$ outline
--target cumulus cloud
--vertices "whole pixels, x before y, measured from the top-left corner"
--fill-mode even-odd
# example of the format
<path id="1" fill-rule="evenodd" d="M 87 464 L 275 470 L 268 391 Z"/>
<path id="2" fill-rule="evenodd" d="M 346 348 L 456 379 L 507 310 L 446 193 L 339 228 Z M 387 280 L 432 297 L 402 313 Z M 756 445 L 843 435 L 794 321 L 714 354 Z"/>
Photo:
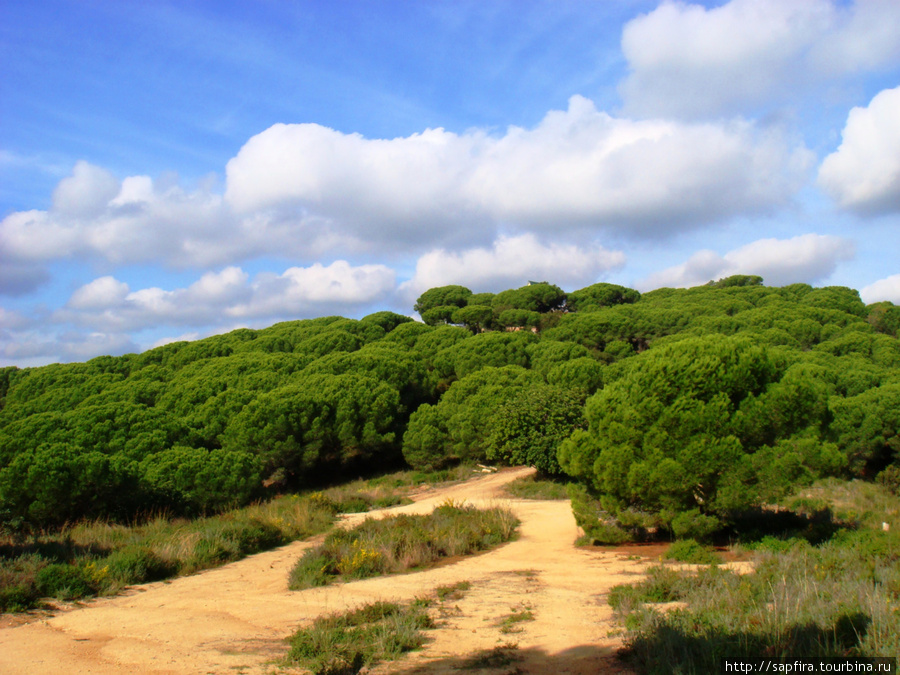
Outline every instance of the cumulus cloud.
<path id="1" fill-rule="evenodd" d="M 413 278 L 402 285 L 402 292 L 413 297 L 432 287 L 459 283 L 478 291 L 494 291 L 521 286 L 529 280 L 546 280 L 556 284 L 571 287 L 579 287 L 593 283 L 603 274 L 624 265 L 625 257 L 622 252 L 609 250 L 597 245 L 585 247 L 558 243 L 542 244 L 532 234 L 513 237 L 500 237 L 491 248 L 475 248 L 456 253 L 439 248 L 418 258 Z"/>
<path id="2" fill-rule="evenodd" d="M 800 282 L 812 283 L 826 278 L 833 273 L 839 262 L 854 258 L 853 244 L 845 239 L 829 235 L 807 234 L 784 240 L 772 239 L 758 240 L 722 255 L 710 250 L 699 251 L 683 264 L 668 268 L 652 275 L 637 284 L 638 289 L 647 290 L 662 287 L 689 287 L 737 274 L 760 275 L 767 285 L 777 286 Z"/>
<path id="3" fill-rule="evenodd" d="M 130 175 L 120 182 L 105 170 L 81 161 L 57 187 L 51 209 L 15 212 L 0 221 L 0 262 L 5 270 L 2 286 L 10 293 L 39 284 L 45 264 L 62 259 L 97 259 L 117 265 L 152 262 L 178 267 L 217 267 L 271 254 L 309 261 L 324 255 L 348 255 L 374 251 L 423 250 L 436 246 L 457 249 L 488 245 L 500 229 L 548 235 L 568 230 L 616 229 L 641 236 L 658 235 L 735 216 L 771 211 L 789 200 L 804 182 L 813 155 L 772 130 L 761 130 L 746 122 L 690 124 L 656 120 L 633 121 L 607 115 L 582 96 L 573 96 L 566 111 L 552 111 L 533 129 L 511 127 L 499 137 L 477 130 L 458 135 L 438 128 L 398 139 L 369 139 L 312 124 L 276 125 L 250 139 L 228 164 L 225 195 L 215 193 L 210 183 L 188 190 L 173 180 Z"/>
<path id="4" fill-rule="evenodd" d="M 878 93 L 866 108 L 856 107 L 850 111 L 842 135 L 842 143 L 836 151 L 825 158 L 819 171 L 818 182 L 842 207 L 869 215 L 900 211 L 900 102 L 900 87 Z"/>
<path id="5" fill-rule="evenodd" d="M 382 265 L 352 266 L 345 261 L 336 261 L 326 267 L 318 263 L 307 268 L 293 267 L 280 274 L 262 273 L 251 281 L 249 275 L 238 267 L 229 267 L 217 272 L 208 272 L 189 287 L 169 290 L 154 287 L 132 291 L 127 284 L 109 276 L 99 278 L 77 289 L 63 308 L 54 314 L 54 322 L 85 326 L 98 331 L 114 332 L 135 331 L 167 325 L 196 326 L 233 325 L 237 320 L 254 319 L 302 318 L 324 311 L 336 314 L 348 312 L 360 306 L 383 299 L 393 291 L 396 285 L 394 271 Z"/>
<path id="6" fill-rule="evenodd" d="M 552 111 L 533 129 L 511 127 L 499 138 L 476 130 L 459 135 L 438 129 L 395 140 L 368 139 L 310 124 L 274 126 L 249 140 L 227 167 L 226 201 L 241 213 L 290 206 L 319 215 L 333 226 L 365 241 L 415 241 L 438 244 L 478 241 L 502 223 L 537 232 L 553 232 L 568 228 L 618 228 L 645 234 L 707 223 L 737 214 L 758 213 L 785 203 L 801 185 L 812 158 L 807 150 L 793 146 L 775 130 L 761 131 L 748 123 L 688 124 L 654 120 L 636 122 L 602 113 L 585 97 L 573 96 L 566 111 Z"/>
<path id="7" fill-rule="evenodd" d="M 896 274 L 875 282 L 867 286 L 860 290 L 860 296 L 866 304 L 882 301 L 889 301 L 900 306 L 900 274 Z"/>
<path id="8" fill-rule="evenodd" d="M 797 3 L 780 0 L 732 0 L 723 5 L 707 9 L 699 4 L 665 1 L 654 11 L 631 20 L 623 29 L 622 48 L 631 72 L 620 88 L 628 113 L 654 116 L 659 115 L 693 118 L 727 115 L 827 80 L 893 63 L 900 54 L 900 5 L 894 0 L 858 0 L 847 7 L 835 0 L 806 0 Z"/>

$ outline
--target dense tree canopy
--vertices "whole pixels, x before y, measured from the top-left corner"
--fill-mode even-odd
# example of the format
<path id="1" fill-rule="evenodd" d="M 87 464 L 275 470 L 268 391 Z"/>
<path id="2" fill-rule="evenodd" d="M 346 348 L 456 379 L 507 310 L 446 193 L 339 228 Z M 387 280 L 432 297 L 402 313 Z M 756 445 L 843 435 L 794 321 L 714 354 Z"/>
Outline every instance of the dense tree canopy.
<path id="1" fill-rule="evenodd" d="M 657 528 L 680 535 L 702 535 L 730 521 L 733 514 L 822 475 L 850 475 L 870 479 L 900 461 L 900 308 L 884 302 L 866 306 L 854 289 L 797 284 L 776 288 L 745 274 L 689 289 L 661 289 L 644 293 L 603 282 L 567 293 L 549 283 L 535 283 L 493 294 L 450 285 L 425 291 L 414 305 L 423 323 L 389 311 L 377 312 L 357 321 L 336 316 L 280 323 L 263 330 L 242 329 L 197 341 L 169 344 L 140 354 L 26 369 L 0 368 L 0 519 L 19 518 L 44 527 L 84 517 L 131 518 L 158 510 L 188 514 L 215 511 L 280 490 L 333 481 L 340 473 L 372 471 L 402 462 L 423 469 L 465 461 L 525 462 L 549 473 L 566 471 L 601 505 L 606 530 L 621 533 Z"/>

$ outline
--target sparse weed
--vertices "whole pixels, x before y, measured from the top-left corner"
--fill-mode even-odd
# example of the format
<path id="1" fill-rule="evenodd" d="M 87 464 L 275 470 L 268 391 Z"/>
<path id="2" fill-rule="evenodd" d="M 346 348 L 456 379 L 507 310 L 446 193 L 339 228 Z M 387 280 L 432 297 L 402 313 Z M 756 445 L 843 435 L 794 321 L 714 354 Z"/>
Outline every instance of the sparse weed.
<path id="1" fill-rule="evenodd" d="M 522 628 L 518 624 L 525 622 L 534 621 L 535 617 L 532 611 L 527 606 L 519 610 L 513 609 L 512 613 L 501 618 L 497 624 L 500 628 L 500 632 L 505 634 L 522 632 Z"/>
<path id="2" fill-rule="evenodd" d="M 439 601 L 443 602 L 451 600 L 457 600 L 462 598 L 465 592 L 471 589 L 471 583 L 467 581 L 462 581 L 451 585 L 443 585 L 436 588 L 435 593 Z"/>

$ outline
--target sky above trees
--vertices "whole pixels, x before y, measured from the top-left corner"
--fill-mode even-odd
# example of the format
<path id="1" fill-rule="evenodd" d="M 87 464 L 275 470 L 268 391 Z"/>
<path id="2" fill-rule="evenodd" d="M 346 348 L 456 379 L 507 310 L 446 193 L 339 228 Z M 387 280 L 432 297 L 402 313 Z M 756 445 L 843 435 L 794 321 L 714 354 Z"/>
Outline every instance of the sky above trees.
<path id="1" fill-rule="evenodd" d="M 380 308 L 410 313 L 416 297 L 428 287 L 460 283 L 478 292 L 521 286 L 529 280 L 546 280 L 570 290 L 607 280 L 644 291 L 663 286 L 690 286 L 734 274 L 760 274 L 770 286 L 799 282 L 856 287 L 866 302 L 900 299 L 900 4 L 893 0 L 732 0 L 728 2 L 583 1 L 327 2 L 87 2 L 11 0 L 0 5 L 0 365 L 32 365 L 138 351 L 154 345 L 283 320 L 335 314 L 356 317 Z"/>

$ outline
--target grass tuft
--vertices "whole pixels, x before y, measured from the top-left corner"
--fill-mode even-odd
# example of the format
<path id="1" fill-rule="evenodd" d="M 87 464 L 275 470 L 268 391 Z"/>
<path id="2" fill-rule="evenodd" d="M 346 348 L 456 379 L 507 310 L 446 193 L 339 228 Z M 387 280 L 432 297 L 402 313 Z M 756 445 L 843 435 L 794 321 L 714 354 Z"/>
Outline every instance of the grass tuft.
<path id="1" fill-rule="evenodd" d="M 318 618 L 310 625 L 297 631 L 289 640 L 290 650 L 286 659 L 286 665 L 303 667 L 316 675 L 352 675 L 367 667 L 382 661 L 396 660 L 406 653 L 422 646 L 426 639 L 424 632 L 435 627 L 435 620 L 430 612 L 435 602 L 426 597 L 403 603 L 378 601 L 341 614 L 333 614 Z M 439 587 L 434 591 L 438 604 L 458 598 L 471 587 L 467 581 L 453 585 Z"/>
<path id="2" fill-rule="evenodd" d="M 296 590 L 324 585 L 335 579 L 354 580 L 385 574 L 398 573 L 432 564 L 443 558 L 469 554 L 488 549 L 509 540 L 514 534 L 519 521 L 507 509 L 495 508 L 480 510 L 474 507 L 447 503 L 438 507 L 429 515 L 398 515 L 379 520 L 369 519 L 351 530 L 336 530 L 327 536 L 321 546 L 308 550 L 291 571 L 289 587 Z"/>

